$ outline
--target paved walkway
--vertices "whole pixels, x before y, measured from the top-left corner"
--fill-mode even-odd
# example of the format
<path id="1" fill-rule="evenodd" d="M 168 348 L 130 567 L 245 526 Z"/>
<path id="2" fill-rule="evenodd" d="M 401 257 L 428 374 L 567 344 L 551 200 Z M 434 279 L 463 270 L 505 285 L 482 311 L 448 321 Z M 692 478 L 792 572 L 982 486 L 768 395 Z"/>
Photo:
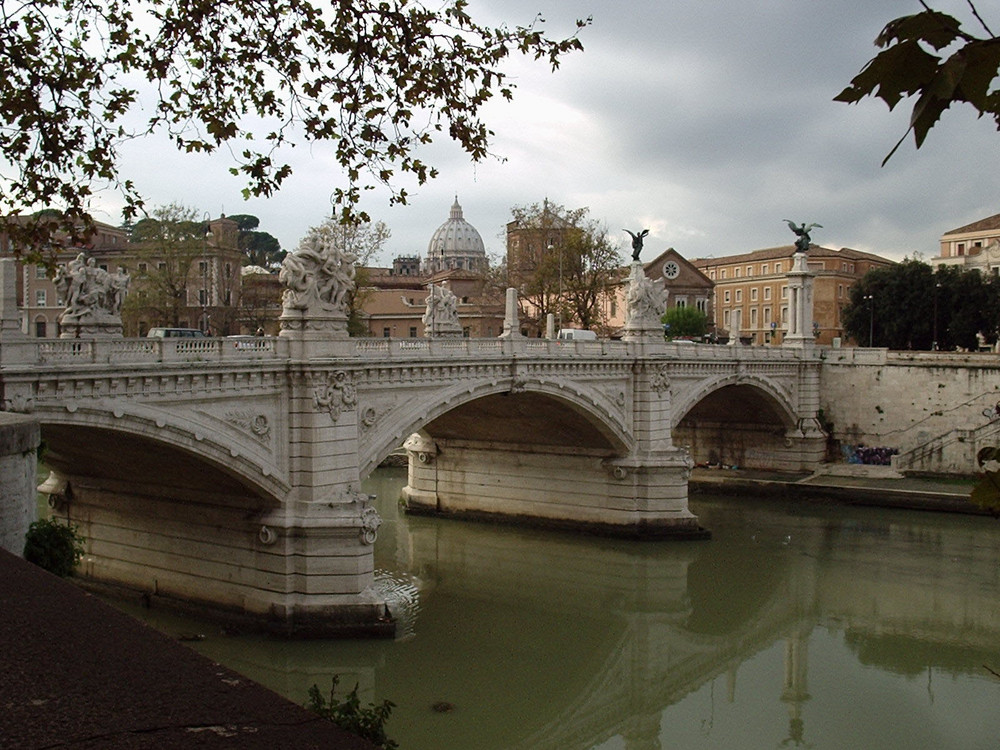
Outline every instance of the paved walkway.
<path id="1" fill-rule="evenodd" d="M 72 585 L 0 549 L 0 748 L 23 750 L 47 748 L 117 749 L 236 748 L 243 750 L 322 748 L 329 750 L 371 750 L 371 745 L 253 682 L 217 664 L 109 606 Z"/>
<path id="2" fill-rule="evenodd" d="M 729 493 L 778 494 L 811 498 L 824 498 L 852 504 L 987 515 L 987 513 L 969 501 L 969 495 L 976 479 L 944 479 L 891 476 L 875 467 L 866 475 L 863 468 L 853 475 L 845 475 L 839 467 L 810 474 L 794 474 L 748 470 L 710 469 L 698 468 L 693 470 L 690 481 L 690 492 L 707 491 Z"/>

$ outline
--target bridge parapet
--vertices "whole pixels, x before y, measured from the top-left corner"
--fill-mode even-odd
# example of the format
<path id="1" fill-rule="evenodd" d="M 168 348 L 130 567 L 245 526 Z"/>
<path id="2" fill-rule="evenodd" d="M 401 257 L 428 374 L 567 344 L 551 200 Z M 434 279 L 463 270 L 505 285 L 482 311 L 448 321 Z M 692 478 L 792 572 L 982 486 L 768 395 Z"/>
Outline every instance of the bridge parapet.
<path id="1" fill-rule="evenodd" d="M 64 364 L 76 365 L 99 364 L 136 364 L 141 363 L 164 364 L 202 362 L 243 362 L 256 359 L 279 360 L 288 358 L 288 342 L 278 338 L 242 339 L 216 338 L 150 338 L 128 339 L 82 339 L 47 339 L 5 342 L 0 353 L 0 361 L 3 365 L 30 364 Z"/>
<path id="2" fill-rule="evenodd" d="M 648 358 L 692 359 L 725 362 L 802 361 L 808 353 L 800 349 L 772 347 L 732 347 L 704 344 L 660 342 L 653 346 L 613 340 L 571 341 L 548 339 L 471 339 L 407 339 L 372 338 L 368 339 L 352 339 L 353 356 L 365 359 L 423 359 L 453 356 L 457 358 L 478 357 L 544 356 L 569 357 L 579 356 L 627 359 Z"/>

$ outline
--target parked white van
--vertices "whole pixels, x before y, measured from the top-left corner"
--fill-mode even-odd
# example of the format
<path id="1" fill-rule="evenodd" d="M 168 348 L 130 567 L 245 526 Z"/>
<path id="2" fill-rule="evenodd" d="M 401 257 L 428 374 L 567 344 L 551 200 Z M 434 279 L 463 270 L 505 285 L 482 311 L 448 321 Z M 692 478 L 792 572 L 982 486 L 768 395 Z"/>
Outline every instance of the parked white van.
<path id="1" fill-rule="evenodd" d="M 173 338 L 177 337 L 190 338 L 202 338 L 207 337 L 205 333 L 199 329 L 181 328 L 153 327 L 148 332 L 146 337 L 155 338 Z"/>
<path id="2" fill-rule="evenodd" d="M 560 329 L 557 338 L 559 340 L 568 340 L 589 341 L 596 340 L 597 336 L 594 331 L 582 329 Z"/>

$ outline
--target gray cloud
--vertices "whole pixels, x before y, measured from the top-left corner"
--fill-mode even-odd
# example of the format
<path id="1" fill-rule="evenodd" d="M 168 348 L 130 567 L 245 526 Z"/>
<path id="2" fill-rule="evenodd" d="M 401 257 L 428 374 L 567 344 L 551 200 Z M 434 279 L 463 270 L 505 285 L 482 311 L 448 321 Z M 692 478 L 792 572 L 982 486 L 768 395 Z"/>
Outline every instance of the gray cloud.
<path id="1" fill-rule="evenodd" d="M 743 3 L 696 0 L 569 3 L 553 0 L 472 0 L 470 12 L 510 23 L 528 21 L 540 10 L 552 32 L 571 30 L 573 19 L 593 13 L 595 23 L 580 34 L 587 51 L 570 57 L 554 75 L 541 63 L 514 60 L 509 69 L 518 85 L 514 104 L 490 104 L 489 123 L 496 132 L 495 151 L 508 160 L 471 165 L 458 147 L 444 142 L 427 149 L 426 158 L 441 169 L 440 179 L 412 191 L 411 206 L 388 209 L 383 190 L 367 195 L 364 207 L 393 228 L 387 255 L 424 253 L 429 236 L 446 218 L 455 194 L 493 252 L 503 249 L 499 236 L 513 206 L 548 198 L 568 206 L 586 206 L 616 234 L 621 227 L 651 226 L 650 254 L 672 245 L 689 257 L 748 251 L 792 241 L 783 218 L 824 224 L 813 237 L 823 244 L 844 245 L 897 257 L 912 253 L 935 254 L 941 232 L 1000 210 L 992 158 L 1000 138 L 989 122 L 977 121 L 970 112 L 948 112 L 919 153 L 907 141 L 884 169 L 878 165 L 906 129 L 910 103 L 891 113 L 878 101 L 849 106 L 831 100 L 877 51 L 872 40 L 890 18 L 921 10 L 916 0 L 827 1 L 777 0 Z M 243 203 L 238 196 L 240 185 L 226 174 L 226 159 L 199 162 L 171 153 L 141 149 L 134 158 L 151 186 L 151 204 L 180 201 L 210 212 L 252 213 L 289 248 L 329 212 L 329 194 L 343 182 L 325 145 L 296 150 L 295 174 L 277 198 Z M 947 0 L 934 6 L 968 19 L 963 0 Z"/>

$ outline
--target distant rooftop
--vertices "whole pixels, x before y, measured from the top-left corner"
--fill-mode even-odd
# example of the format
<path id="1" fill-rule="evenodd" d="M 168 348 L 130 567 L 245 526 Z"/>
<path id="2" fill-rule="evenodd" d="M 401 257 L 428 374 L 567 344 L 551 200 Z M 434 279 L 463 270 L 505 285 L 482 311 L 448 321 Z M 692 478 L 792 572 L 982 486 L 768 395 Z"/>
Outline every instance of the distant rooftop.
<path id="1" fill-rule="evenodd" d="M 1000 214 L 996 214 L 961 227 L 947 231 L 943 236 L 996 230 L 1000 229 Z"/>

